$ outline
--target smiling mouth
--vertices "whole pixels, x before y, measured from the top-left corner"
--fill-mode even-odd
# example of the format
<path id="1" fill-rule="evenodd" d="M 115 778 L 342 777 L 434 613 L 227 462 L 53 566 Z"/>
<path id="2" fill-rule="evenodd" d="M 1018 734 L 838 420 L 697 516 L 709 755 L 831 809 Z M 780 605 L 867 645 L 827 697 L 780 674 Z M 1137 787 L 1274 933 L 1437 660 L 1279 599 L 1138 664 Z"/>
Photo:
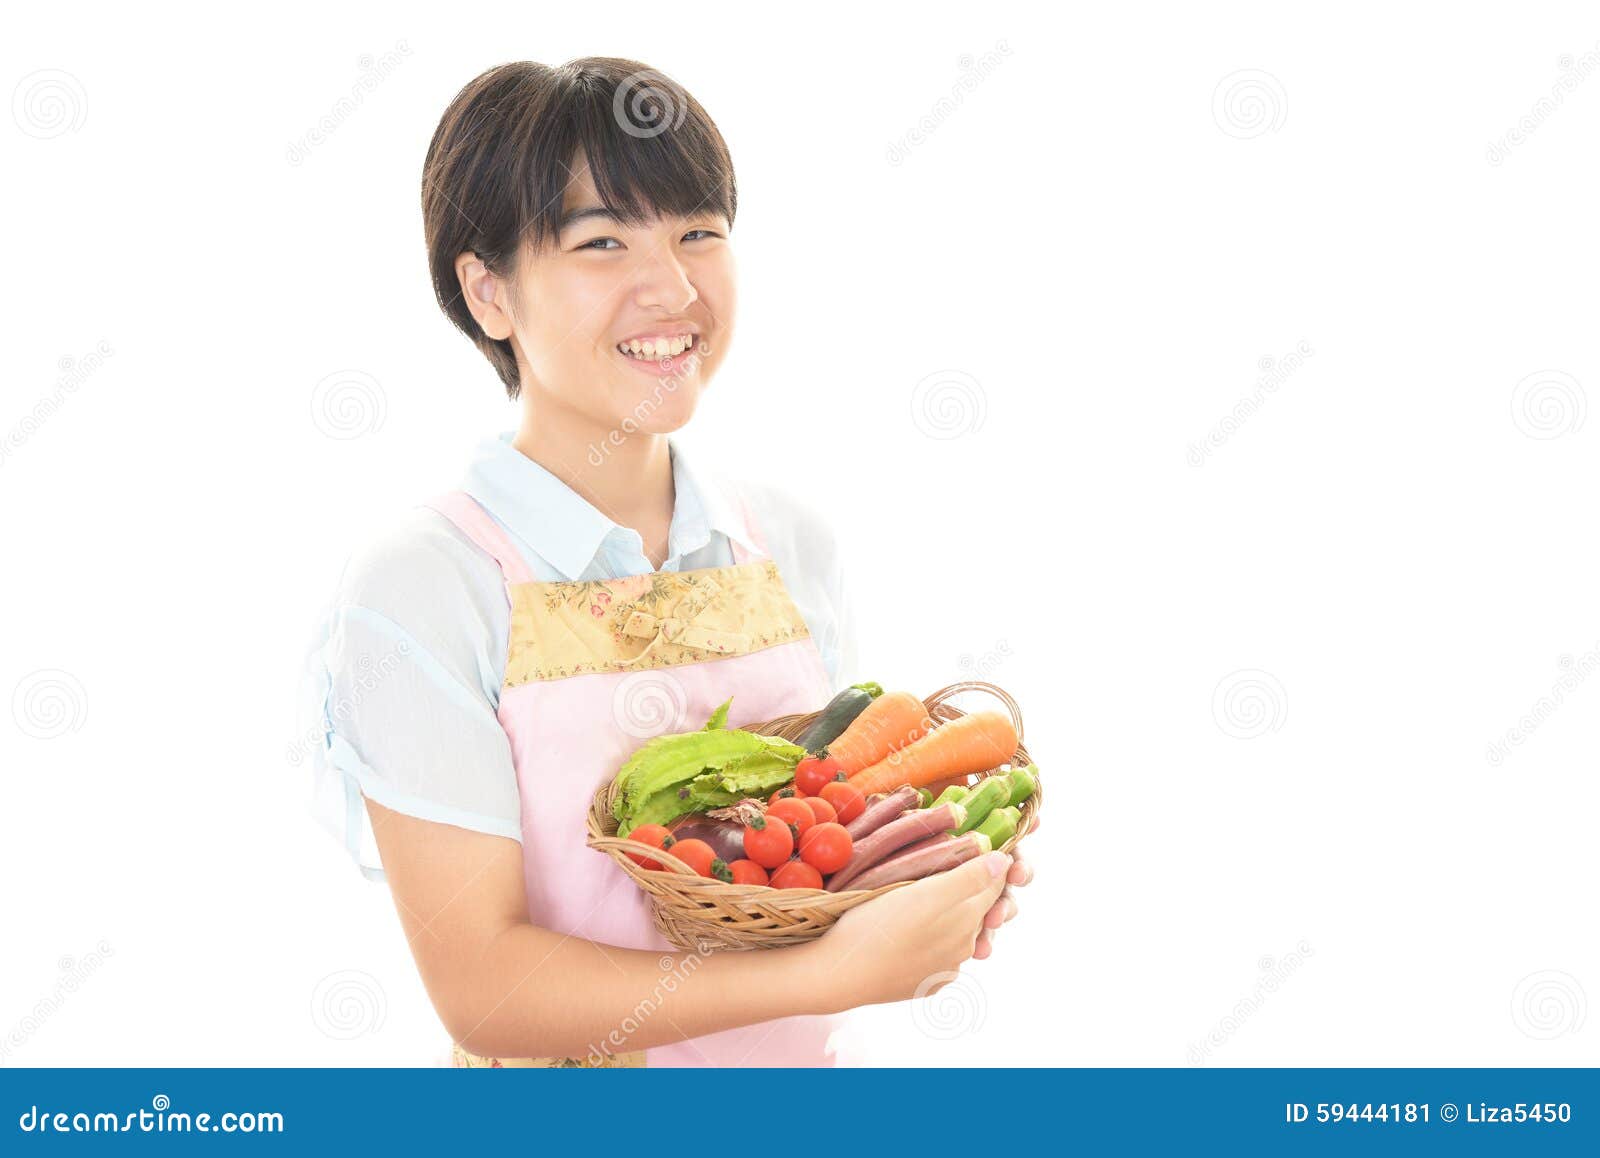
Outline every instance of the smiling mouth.
<path id="1" fill-rule="evenodd" d="M 700 344 L 697 335 L 691 334 L 641 341 L 637 339 L 616 345 L 617 351 L 632 360 L 649 363 L 658 363 L 664 359 L 677 358 L 696 349 Z"/>

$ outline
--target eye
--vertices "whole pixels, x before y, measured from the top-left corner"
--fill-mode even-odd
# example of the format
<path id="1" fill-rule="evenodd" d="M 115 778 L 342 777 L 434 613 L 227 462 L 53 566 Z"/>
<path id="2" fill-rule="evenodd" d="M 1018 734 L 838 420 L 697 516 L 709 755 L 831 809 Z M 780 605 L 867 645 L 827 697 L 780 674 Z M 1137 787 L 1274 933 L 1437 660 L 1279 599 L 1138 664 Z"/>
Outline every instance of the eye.
<path id="1" fill-rule="evenodd" d="M 605 237 L 595 239 L 591 241 L 584 243 L 577 247 L 579 250 L 590 249 L 600 249 L 606 247 L 608 243 L 615 245 L 620 248 L 620 243 L 613 238 Z"/>
<path id="2" fill-rule="evenodd" d="M 707 237 L 716 237 L 720 235 L 709 229 L 700 228 L 691 230 L 684 235 L 684 240 L 699 240 L 694 235 L 698 234 Z"/>

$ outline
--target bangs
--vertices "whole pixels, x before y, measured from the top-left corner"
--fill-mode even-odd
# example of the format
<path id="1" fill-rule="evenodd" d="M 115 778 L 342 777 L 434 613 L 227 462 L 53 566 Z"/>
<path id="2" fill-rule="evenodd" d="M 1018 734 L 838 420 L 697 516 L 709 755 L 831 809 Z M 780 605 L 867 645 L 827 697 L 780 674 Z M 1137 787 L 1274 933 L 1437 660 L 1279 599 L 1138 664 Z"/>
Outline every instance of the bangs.
<path id="1" fill-rule="evenodd" d="M 521 233 L 538 252 L 557 241 L 565 196 L 580 155 L 586 160 L 603 206 L 622 223 L 638 227 L 659 218 L 713 214 L 734 222 L 737 198 L 731 159 L 719 131 L 695 99 L 667 76 L 632 61 L 609 58 L 585 58 L 553 71 L 570 84 L 559 84 L 555 105 L 542 120 L 539 136 L 525 140 L 524 155 L 531 163 L 522 183 Z"/>

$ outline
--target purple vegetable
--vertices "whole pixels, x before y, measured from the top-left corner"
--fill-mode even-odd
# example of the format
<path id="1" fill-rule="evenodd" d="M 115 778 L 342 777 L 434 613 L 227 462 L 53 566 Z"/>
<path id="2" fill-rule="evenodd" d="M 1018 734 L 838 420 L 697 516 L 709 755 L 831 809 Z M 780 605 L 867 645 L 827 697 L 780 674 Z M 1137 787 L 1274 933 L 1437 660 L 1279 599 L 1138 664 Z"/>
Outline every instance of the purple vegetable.
<path id="1" fill-rule="evenodd" d="M 916 788 L 906 785 L 886 794 L 875 794 L 869 797 L 864 811 L 845 827 L 854 842 L 858 840 L 900 816 L 905 810 L 917 807 L 920 801 Z"/>
<path id="2" fill-rule="evenodd" d="M 909 810 L 898 818 L 867 834 L 854 844 L 851 860 L 825 883 L 826 891 L 838 891 L 853 886 L 854 879 L 892 854 L 912 843 L 960 826 L 965 818 L 965 809 L 958 803 L 951 802 L 934 808 Z"/>

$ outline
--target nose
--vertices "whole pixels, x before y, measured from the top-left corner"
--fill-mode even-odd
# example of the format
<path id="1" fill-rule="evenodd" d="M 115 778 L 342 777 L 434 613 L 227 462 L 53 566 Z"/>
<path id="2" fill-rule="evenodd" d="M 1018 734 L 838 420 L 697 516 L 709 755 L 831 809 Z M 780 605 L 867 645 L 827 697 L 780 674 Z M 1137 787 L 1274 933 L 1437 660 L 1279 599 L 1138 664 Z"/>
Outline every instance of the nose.
<path id="1" fill-rule="evenodd" d="M 674 314 L 681 314 L 698 299 L 698 293 L 684 266 L 668 246 L 661 246 L 642 258 L 635 272 L 636 283 L 634 293 L 636 304 L 645 309 L 657 309 Z"/>

